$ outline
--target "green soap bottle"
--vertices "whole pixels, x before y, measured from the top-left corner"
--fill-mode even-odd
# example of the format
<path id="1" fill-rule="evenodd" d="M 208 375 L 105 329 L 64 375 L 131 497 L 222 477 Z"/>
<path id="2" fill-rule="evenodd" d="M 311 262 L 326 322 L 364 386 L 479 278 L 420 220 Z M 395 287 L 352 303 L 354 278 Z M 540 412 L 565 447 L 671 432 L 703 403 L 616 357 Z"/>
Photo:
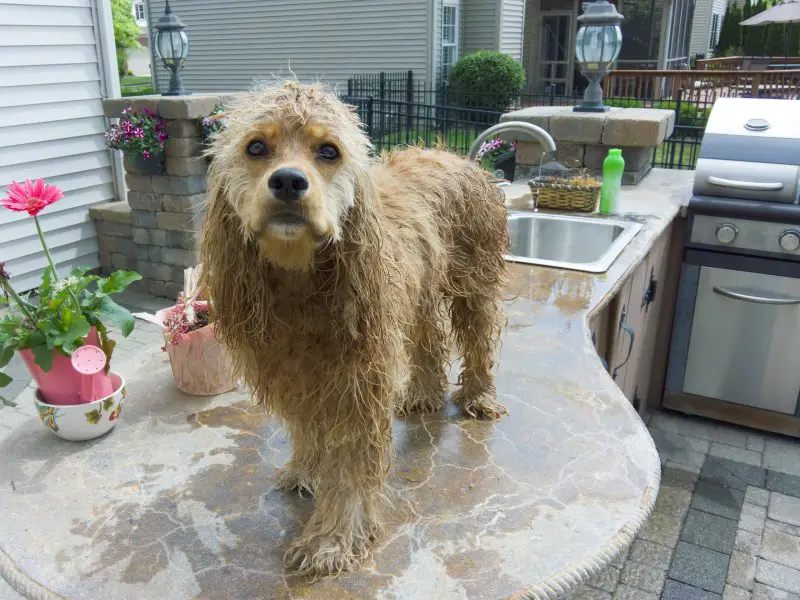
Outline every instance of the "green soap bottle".
<path id="1" fill-rule="evenodd" d="M 603 180 L 601 190 L 601 195 L 599 212 L 602 214 L 615 214 L 619 212 L 619 207 L 622 178 L 625 164 L 621 149 L 611 148 L 603 163 Z"/>

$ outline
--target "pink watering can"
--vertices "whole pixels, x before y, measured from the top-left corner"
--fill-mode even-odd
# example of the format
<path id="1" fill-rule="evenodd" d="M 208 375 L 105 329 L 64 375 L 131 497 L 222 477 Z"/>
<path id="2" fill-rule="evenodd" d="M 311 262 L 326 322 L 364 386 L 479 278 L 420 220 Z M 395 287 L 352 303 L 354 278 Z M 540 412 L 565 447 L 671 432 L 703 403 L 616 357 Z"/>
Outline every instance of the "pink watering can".
<path id="1" fill-rule="evenodd" d="M 112 395 L 114 392 L 110 378 L 106 377 L 103 372 L 107 362 L 107 358 L 101 347 L 87 344 L 80 347 L 73 352 L 71 360 L 72 366 L 81 376 L 80 398 L 82 403 L 89 403 Z"/>

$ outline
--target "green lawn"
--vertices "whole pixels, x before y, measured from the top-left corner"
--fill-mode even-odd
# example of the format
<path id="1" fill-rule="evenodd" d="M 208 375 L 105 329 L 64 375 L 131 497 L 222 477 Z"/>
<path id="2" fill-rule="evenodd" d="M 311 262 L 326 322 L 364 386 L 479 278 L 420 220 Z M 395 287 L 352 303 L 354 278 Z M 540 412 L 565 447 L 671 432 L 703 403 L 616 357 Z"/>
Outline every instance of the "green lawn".
<path id="1" fill-rule="evenodd" d="M 466 154 L 480 132 L 472 129 L 451 129 L 446 132 L 429 130 L 410 129 L 412 130 L 402 130 L 384 135 L 375 143 L 377 150 L 387 150 L 395 146 L 422 144 L 427 147 L 435 146 L 441 141 L 449 148 L 461 154 Z"/>
<path id="2" fill-rule="evenodd" d="M 151 78 L 148 76 L 125 76 L 120 78 L 121 94 L 123 97 L 154 94 L 154 90 L 151 86 Z"/>
<path id="3" fill-rule="evenodd" d="M 688 140 L 682 147 L 679 141 L 673 141 L 670 143 L 665 143 L 655 149 L 654 165 L 667 165 L 671 160 L 675 163 L 672 168 L 679 169 L 695 169 L 699 152 L 699 144 L 695 145 L 692 140 Z"/>

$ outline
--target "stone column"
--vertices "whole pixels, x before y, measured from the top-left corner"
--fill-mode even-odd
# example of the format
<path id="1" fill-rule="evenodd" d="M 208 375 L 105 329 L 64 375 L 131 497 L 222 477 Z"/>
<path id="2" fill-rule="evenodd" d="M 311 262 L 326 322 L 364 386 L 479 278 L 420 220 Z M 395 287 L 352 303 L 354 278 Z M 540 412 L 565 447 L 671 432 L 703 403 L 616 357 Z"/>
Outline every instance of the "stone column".
<path id="1" fill-rule="evenodd" d="M 224 102 L 224 97 L 216 95 L 195 95 L 178 97 L 147 96 L 106 100 L 104 106 L 106 117 L 118 118 L 129 105 L 135 112 L 147 108 L 165 120 L 168 137 L 165 146 L 165 171 L 158 175 L 147 175 L 136 169 L 132 160 L 124 160 L 127 193 L 135 254 L 127 262 L 128 268 L 135 268 L 144 278 L 147 292 L 153 295 L 174 298 L 183 287 L 184 268 L 198 264 L 200 236 L 205 214 L 207 160 L 203 155 L 200 121 L 212 112 L 216 105 Z"/>
<path id="2" fill-rule="evenodd" d="M 620 148 L 626 163 L 623 178 L 623 185 L 635 185 L 651 170 L 654 151 L 672 133 L 675 123 L 675 113 L 671 110 L 631 108 L 613 108 L 607 113 L 590 113 L 574 112 L 571 107 L 531 107 L 507 113 L 501 117 L 501 121 L 521 121 L 534 124 L 548 131 L 556 143 L 556 160 L 570 168 L 584 168 L 596 175 L 602 175 L 602 164 L 610 148 Z M 517 142 L 515 178 L 528 178 L 536 176 L 543 149 L 537 142 Z"/>

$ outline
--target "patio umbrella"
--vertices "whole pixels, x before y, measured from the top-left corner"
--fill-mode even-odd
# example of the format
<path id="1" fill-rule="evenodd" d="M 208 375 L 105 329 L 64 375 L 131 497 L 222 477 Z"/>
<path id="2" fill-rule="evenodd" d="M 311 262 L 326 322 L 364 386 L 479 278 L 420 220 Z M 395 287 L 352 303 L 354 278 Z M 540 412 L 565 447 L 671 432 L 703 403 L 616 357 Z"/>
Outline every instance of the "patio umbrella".
<path id="1" fill-rule="evenodd" d="M 751 26 L 783 23 L 800 22 L 800 0 L 784 0 L 784 1 L 741 22 L 740 25 L 745 26 Z"/>

